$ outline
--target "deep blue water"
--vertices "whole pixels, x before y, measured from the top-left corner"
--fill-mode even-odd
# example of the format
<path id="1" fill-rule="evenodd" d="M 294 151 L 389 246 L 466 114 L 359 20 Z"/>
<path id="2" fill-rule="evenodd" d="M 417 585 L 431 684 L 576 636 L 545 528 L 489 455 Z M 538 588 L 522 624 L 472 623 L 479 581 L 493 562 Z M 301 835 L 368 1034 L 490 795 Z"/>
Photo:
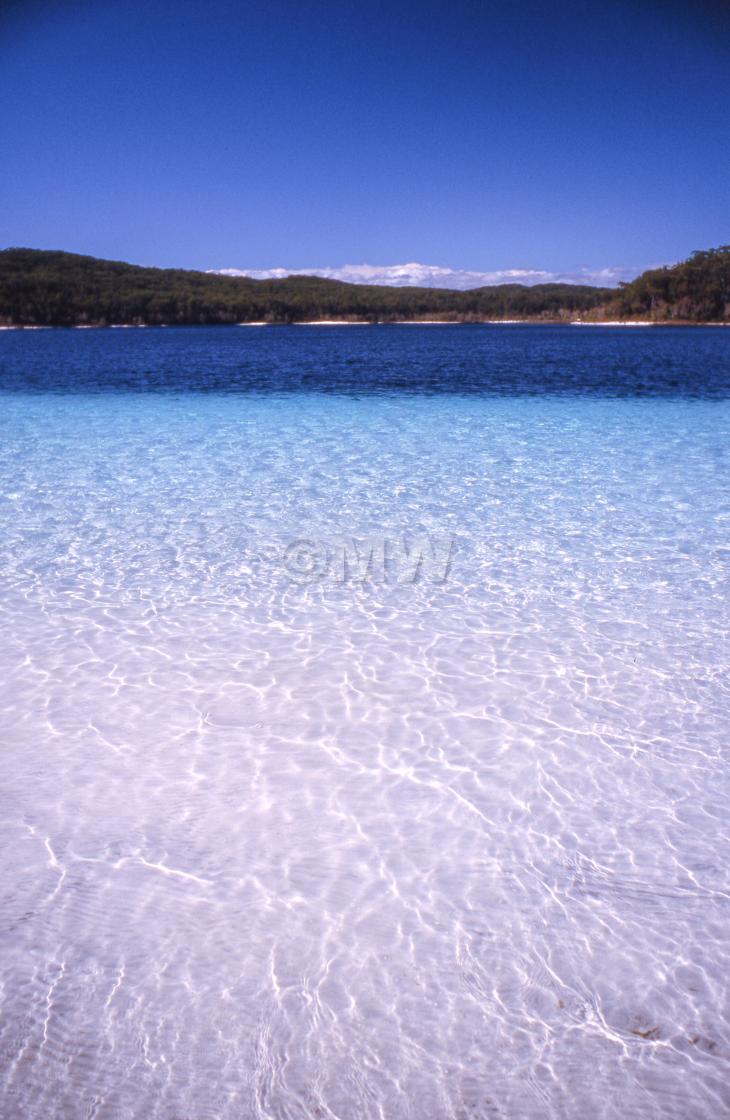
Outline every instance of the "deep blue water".
<path id="1" fill-rule="evenodd" d="M 281 391 L 533 394 L 726 398 L 730 393 L 730 331 L 722 328 L 605 328 L 540 325 L 510 326 L 403 326 L 367 327 L 188 328 L 8 331 L 0 338 L 0 389 L 63 392 L 117 390 L 224 392 Z"/>
<path id="2" fill-rule="evenodd" d="M 730 1107 L 730 609 L 730 330 L 438 327 L 0 331 L 0 720 L 0 1116 L 21 1120 L 718 1120 Z"/>

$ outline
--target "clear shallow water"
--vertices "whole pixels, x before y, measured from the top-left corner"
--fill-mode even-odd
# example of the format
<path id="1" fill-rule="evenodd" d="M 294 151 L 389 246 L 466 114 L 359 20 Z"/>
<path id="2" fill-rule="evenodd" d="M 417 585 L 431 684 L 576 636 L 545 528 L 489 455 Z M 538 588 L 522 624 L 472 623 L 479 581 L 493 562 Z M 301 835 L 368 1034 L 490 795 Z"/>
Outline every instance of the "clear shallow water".
<path id="1" fill-rule="evenodd" d="M 725 397 L 730 339 L 721 332 L 599 332 L 577 331 L 439 328 L 301 331 L 38 332 L 0 336 L 0 458 L 3 644 L 0 648 L 0 707 L 4 729 L 0 919 L 0 1112 L 9 1118 L 453 1118 L 718 1117 L 730 1104 L 728 757 L 728 404 Z M 329 543 L 340 535 L 454 538 L 446 581 L 291 580 L 285 548 L 299 537 Z M 215 391 L 236 364 L 255 372 L 255 393 Z M 665 374 L 687 356 L 694 388 L 670 391 Z M 401 362 L 409 390 L 387 392 L 380 372 Z M 323 365 L 322 384 L 331 392 L 302 391 L 302 372 Z M 117 370 L 126 386 L 146 380 L 164 392 L 109 391 Z M 540 396 L 535 348 L 555 355 Z M 615 385 L 595 391 L 600 361 L 615 371 Z M 454 393 L 455 368 L 471 381 Z M 267 359 L 277 392 L 265 392 Z"/>

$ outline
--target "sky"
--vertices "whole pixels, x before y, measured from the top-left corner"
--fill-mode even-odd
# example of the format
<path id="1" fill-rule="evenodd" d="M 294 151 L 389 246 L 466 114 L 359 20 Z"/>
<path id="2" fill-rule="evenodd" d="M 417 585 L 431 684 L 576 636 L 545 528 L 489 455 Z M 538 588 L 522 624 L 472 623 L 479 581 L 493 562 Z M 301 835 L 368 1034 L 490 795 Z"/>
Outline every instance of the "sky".
<path id="1" fill-rule="evenodd" d="M 334 275 L 366 265 L 389 282 L 412 282 L 392 266 L 409 264 L 461 287 L 473 275 L 616 280 L 730 240 L 730 3 L 664 0 L 556 0 L 351 3 L 162 0 L 6 2 L 0 18 L 0 245 L 57 248 L 146 265 L 263 271 L 320 269 Z"/>

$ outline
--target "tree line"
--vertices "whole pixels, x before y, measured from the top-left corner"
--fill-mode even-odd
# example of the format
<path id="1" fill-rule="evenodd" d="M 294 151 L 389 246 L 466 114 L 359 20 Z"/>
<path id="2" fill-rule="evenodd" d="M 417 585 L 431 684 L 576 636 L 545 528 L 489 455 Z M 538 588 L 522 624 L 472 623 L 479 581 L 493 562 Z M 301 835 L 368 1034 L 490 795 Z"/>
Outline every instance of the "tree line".
<path id="1" fill-rule="evenodd" d="M 686 260 L 676 265 L 647 271 L 630 283 L 620 285 L 614 304 L 618 317 L 629 317 L 637 315 L 659 321 L 730 321 L 730 246 L 725 245 L 715 249 L 696 251 Z"/>
<path id="2" fill-rule="evenodd" d="M 13 248 L 0 251 L 0 324 L 58 326 L 129 324 L 207 325 L 259 321 L 284 324 L 319 319 L 341 319 L 383 322 L 432 318 L 463 322 L 505 318 L 553 321 L 581 318 L 592 320 L 638 316 L 661 321 L 730 320 L 730 247 L 725 246 L 697 253 L 681 264 L 647 272 L 618 290 L 570 284 L 498 285 L 465 291 L 352 284 L 315 277 L 291 277 L 279 280 L 258 280 L 185 270 L 148 268 L 64 252 Z"/>

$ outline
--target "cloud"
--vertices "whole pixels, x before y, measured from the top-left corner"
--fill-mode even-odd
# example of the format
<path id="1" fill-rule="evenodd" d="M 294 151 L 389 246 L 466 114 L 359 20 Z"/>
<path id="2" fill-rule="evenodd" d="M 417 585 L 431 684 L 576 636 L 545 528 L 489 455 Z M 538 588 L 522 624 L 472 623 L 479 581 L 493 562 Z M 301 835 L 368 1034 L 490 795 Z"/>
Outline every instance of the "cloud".
<path id="1" fill-rule="evenodd" d="M 557 272 L 535 269 L 512 269 L 484 272 L 456 269 L 413 262 L 401 265 L 379 266 L 363 264 L 338 267 L 291 269 L 284 268 L 260 269 L 246 269 L 226 268 L 208 270 L 216 274 L 230 276 L 244 276 L 256 279 L 280 279 L 289 276 L 318 276 L 353 283 L 407 287 L 414 286 L 463 290 L 508 283 L 531 285 L 557 282 L 613 287 L 621 281 L 634 278 L 640 269 L 610 267 L 594 270 L 583 268 L 573 272 Z"/>

